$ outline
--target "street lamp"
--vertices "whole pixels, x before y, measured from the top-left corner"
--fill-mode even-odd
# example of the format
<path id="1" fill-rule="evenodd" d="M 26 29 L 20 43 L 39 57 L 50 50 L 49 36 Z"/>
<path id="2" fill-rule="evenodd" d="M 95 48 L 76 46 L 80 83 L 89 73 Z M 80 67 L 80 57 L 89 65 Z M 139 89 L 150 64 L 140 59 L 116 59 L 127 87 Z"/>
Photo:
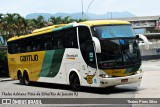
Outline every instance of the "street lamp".
<path id="1" fill-rule="evenodd" d="M 87 16 L 88 14 L 88 13 L 90 6 L 94 1 L 95 0 L 92 0 L 88 6 L 87 11 Z"/>

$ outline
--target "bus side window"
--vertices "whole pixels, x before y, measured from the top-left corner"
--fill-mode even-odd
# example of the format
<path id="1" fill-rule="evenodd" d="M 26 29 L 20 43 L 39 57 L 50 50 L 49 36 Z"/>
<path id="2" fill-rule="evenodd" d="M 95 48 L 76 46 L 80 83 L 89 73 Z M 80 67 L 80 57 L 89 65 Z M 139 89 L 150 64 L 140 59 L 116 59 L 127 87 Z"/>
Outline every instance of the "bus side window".
<path id="1" fill-rule="evenodd" d="M 21 40 L 21 39 L 17 41 L 18 53 L 23 53 L 27 50 L 23 48 L 25 48 L 25 44 L 24 40 Z"/>
<path id="2" fill-rule="evenodd" d="M 58 49 L 64 48 L 64 45 L 62 40 L 58 40 Z"/>
<path id="3" fill-rule="evenodd" d="M 57 37 L 58 45 L 58 49 L 61 49 L 65 47 L 64 40 L 65 38 L 64 37 L 65 33 L 62 31 L 60 31 L 56 34 L 59 34 L 55 37 Z"/>
<path id="4" fill-rule="evenodd" d="M 27 52 L 31 52 L 32 51 L 32 47 L 31 46 L 27 46 Z"/>
<path id="5" fill-rule="evenodd" d="M 95 57 L 94 47 L 92 39 L 89 28 L 84 26 L 82 26 L 78 28 L 79 34 L 79 38 L 80 48 L 83 58 L 88 65 L 94 68 L 96 68 Z"/>
<path id="6" fill-rule="evenodd" d="M 18 53 L 18 42 L 16 41 L 14 41 L 14 42 L 15 47 L 14 45 L 15 53 Z"/>
<path id="7" fill-rule="evenodd" d="M 11 41 L 13 42 L 9 42 L 7 43 L 8 47 L 8 53 L 13 54 L 17 53 L 16 42 L 17 41 Z"/>
<path id="8" fill-rule="evenodd" d="M 53 37 L 52 43 L 53 49 L 57 49 L 58 47 L 58 43 L 57 39 Z"/>
<path id="9" fill-rule="evenodd" d="M 17 48 L 17 53 L 20 53 L 21 51 L 20 47 Z"/>
<path id="10" fill-rule="evenodd" d="M 33 40 L 32 44 L 33 44 L 32 49 L 33 51 L 37 51 L 44 50 L 42 48 L 44 47 L 40 45 L 44 45 L 40 43 L 42 43 L 41 39 L 41 35 L 39 36 L 37 36 L 33 37 L 32 42 Z"/>
<path id="11" fill-rule="evenodd" d="M 71 29 L 67 29 L 65 35 L 65 47 L 68 48 L 78 48 L 77 35 L 77 29 L 75 28 L 69 28 Z"/>
<path id="12" fill-rule="evenodd" d="M 39 51 L 43 51 L 45 49 L 45 45 L 44 47 L 45 43 L 44 42 L 40 42 L 38 45 L 37 51 L 38 50 Z"/>
<path id="13" fill-rule="evenodd" d="M 47 33 L 43 35 L 42 38 L 42 42 L 44 46 L 44 50 L 49 50 L 53 49 L 52 44 L 52 33 Z"/>
<path id="14" fill-rule="evenodd" d="M 33 51 L 32 48 L 32 39 L 30 38 L 25 38 L 23 41 L 23 45 L 25 52 L 32 52 Z"/>
<path id="15" fill-rule="evenodd" d="M 45 43 L 45 50 L 51 50 L 52 48 L 52 47 L 51 43 Z"/>
<path id="16" fill-rule="evenodd" d="M 79 41 L 81 48 L 82 48 L 86 47 L 87 43 L 92 41 L 91 35 L 89 29 L 90 28 L 84 27 L 79 27 Z"/>
<path id="17" fill-rule="evenodd" d="M 58 47 L 57 34 L 59 32 L 52 32 L 51 35 L 52 39 L 51 44 L 52 42 L 52 49 L 57 49 Z"/>

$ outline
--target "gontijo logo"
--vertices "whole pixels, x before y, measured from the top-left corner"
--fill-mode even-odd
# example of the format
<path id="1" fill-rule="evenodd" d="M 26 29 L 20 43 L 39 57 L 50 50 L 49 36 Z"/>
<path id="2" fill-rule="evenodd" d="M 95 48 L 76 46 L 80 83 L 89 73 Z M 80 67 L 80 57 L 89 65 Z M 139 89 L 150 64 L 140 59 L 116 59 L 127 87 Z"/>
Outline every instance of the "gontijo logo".
<path id="1" fill-rule="evenodd" d="M 34 55 L 28 55 L 20 56 L 20 60 L 21 62 L 32 61 L 38 61 L 38 55 L 36 54 Z"/>

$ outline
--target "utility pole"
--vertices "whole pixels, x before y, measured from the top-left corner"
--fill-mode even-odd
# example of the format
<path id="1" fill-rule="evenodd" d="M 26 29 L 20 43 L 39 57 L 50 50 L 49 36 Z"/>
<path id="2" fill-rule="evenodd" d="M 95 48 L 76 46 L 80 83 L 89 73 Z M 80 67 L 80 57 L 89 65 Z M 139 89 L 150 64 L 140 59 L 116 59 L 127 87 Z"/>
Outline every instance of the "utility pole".
<path id="1" fill-rule="evenodd" d="M 83 9 L 83 0 L 81 0 L 82 12 L 82 21 L 83 19 L 84 12 Z"/>
<path id="2" fill-rule="evenodd" d="M 108 12 L 106 13 L 110 13 L 110 19 L 112 19 L 112 12 Z"/>
<path id="3" fill-rule="evenodd" d="M 95 0 L 92 0 L 88 6 L 87 11 L 87 16 L 88 14 L 88 13 L 90 6 L 94 1 Z"/>

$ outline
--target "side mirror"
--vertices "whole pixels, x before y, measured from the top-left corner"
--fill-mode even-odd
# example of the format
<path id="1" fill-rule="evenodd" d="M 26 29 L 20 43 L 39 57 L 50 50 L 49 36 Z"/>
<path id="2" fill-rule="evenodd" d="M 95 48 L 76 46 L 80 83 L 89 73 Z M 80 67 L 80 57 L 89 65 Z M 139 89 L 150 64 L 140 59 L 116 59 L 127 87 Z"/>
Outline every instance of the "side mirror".
<path id="1" fill-rule="evenodd" d="M 146 51 L 147 50 L 149 50 L 149 42 L 147 38 L 143 35 L 142 34 L 138 34 L 137 36 L 136 34 L 136 39 L 137 39 L 141 38 L 144 42 Z"/>
<path id="2" fill-rule="evenodd" d="M 92 37 L 92 39 L 95 45 L 95 49 L 96 53 L 101 53 L 101 47 L 100 42 L 96 37 Z"/>

